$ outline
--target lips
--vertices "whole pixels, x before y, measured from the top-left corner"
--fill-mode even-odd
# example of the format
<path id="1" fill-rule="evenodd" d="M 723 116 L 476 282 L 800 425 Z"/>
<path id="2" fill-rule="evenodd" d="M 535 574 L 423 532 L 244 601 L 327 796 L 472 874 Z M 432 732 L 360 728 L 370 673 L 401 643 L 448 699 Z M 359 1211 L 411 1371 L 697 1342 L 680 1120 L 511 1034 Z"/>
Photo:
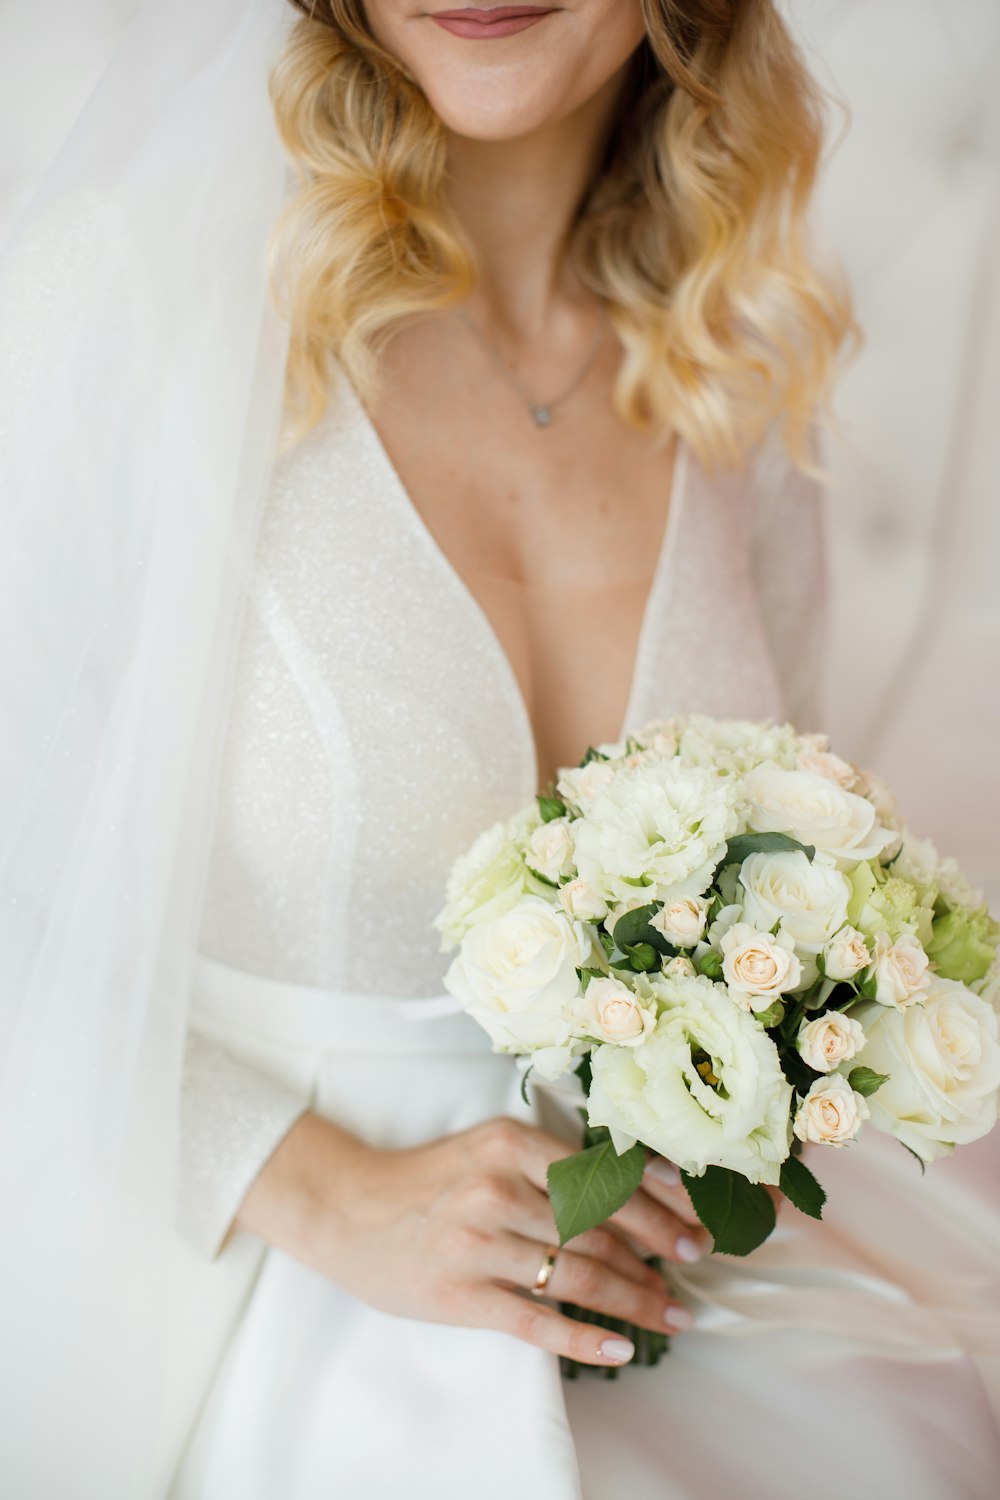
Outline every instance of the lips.
<path id="1" fill-rule="evenodd" d="M 466 7 L 430 13 L 430 19 L 453 34 L 472 39 L 489 39 L 513 34 L 535 24 L 551 13 L 557 7 L 545 6 L 514 5 L 488 8 Z"/>

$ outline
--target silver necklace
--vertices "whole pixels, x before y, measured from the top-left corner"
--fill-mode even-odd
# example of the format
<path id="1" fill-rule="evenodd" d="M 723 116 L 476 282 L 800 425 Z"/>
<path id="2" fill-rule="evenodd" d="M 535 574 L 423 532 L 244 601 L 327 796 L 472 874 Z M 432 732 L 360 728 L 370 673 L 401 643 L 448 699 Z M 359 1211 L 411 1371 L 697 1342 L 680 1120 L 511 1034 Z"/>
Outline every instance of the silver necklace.
<path id="1" fill-rule="evenodd" d="M 552 426 L 553 410 L 575 392 L 589 373 L 595 362 L 604 340 L 604 319 L 599 321 L 594 342 L 585 362 L 567 386 L 555 396 L 544 402 L 536 401 L 515 373 L 511 371 L 491 343 L 462 308 L 457 310 L 459 316 L 483 348 L 498 371 L 527 407 L 529 413 L 537 426 L 542 429 Z"/>

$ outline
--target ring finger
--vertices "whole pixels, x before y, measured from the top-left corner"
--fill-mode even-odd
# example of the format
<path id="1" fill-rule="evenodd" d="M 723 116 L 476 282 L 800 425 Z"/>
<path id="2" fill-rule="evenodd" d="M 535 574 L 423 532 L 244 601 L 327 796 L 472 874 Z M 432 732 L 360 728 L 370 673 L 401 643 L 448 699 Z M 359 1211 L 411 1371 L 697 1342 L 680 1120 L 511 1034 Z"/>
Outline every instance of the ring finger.
<path id="1" fill-rule="evenodd" d="M 570 1302 L 659 1332 L 680 1331 L 691 1326 L 693 1318 L 689 1310 L 671 1296 L 661 1279 L 657 1286 L 642 1285 L 602 1261 L 563 1247 L 558 1253 L 544 1295 L 559 1301 Z M 555 1247 L 507 1233 L 494 1241 L 496 1255 L 494 1275 L 514 1288 L 524 1291 L 531 1289 L 545 1261 L 547 1249 Z"/>

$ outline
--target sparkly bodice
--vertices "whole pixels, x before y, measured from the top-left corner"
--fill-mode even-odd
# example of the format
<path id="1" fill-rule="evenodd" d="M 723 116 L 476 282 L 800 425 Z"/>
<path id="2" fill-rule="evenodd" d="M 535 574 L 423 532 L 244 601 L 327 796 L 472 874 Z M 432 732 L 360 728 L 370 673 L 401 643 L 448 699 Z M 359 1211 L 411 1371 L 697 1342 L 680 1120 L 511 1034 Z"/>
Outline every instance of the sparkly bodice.
<path id="1" fill-rule="evenodd" d="M 536 787 L 536 757 L 530 721 L 515 675 L 488 618 L 432 536 L 410 499 L 357 395 L 343 382 L 319 428 L 277 462 L 261 519 L 255 570 L 239 648 L 199 944 L 207 955 L 274 979 L 405 996 L 439 993 L 446 963 L 431 925 L 451 862 L 484 826 L 532 798 Z M 772 440 L 742 474 L 708 475 L 686 443 L 679 444 L 671 504 L 644 616 L 623 729 L 667 712 L 693 710 L 743 716 L 802 714 L 815 663 L 810 659 L 822 589 L 817 486 L 790 467 Z"/>

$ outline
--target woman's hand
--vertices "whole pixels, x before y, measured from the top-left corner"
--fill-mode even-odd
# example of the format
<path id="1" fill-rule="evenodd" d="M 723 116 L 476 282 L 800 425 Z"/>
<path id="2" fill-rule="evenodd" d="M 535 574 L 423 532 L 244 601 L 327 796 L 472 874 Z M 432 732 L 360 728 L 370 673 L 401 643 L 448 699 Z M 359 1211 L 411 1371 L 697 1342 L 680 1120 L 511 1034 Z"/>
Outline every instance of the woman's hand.
<path id="1" fill-rule="evenodd" d="M 565 1142 L 529 1124 L 502 1117 L 418 1147 L 399 1150 L 371 1149 L 318 1114 L 307 1113 L 293 1126 L 256 1179 L 235 1222 L 290 1253 L 370 1305 L 396 1315 L 437 1322 L 501 1330 L 550 1351 L 590 1365 L 621 1364 L 632 1356 L 632 1344 L 598 1327 L 569 1318 L 540 1299 L 525 1295 L 558 1237 L 545 1189 L 547 1165 L 571 1152 Z M 661 1275 L 644 1261 L 630 1240 L 669 1261 L 694 1261 L 708 1244 L 672 1167 L 651 1166 L 644 1184 L 607 1224 L 577 1237 L 559 1252 L 546 1294 L 663 1333 L 689 1328 L 692 1315 L 670 1295 Z"/>

